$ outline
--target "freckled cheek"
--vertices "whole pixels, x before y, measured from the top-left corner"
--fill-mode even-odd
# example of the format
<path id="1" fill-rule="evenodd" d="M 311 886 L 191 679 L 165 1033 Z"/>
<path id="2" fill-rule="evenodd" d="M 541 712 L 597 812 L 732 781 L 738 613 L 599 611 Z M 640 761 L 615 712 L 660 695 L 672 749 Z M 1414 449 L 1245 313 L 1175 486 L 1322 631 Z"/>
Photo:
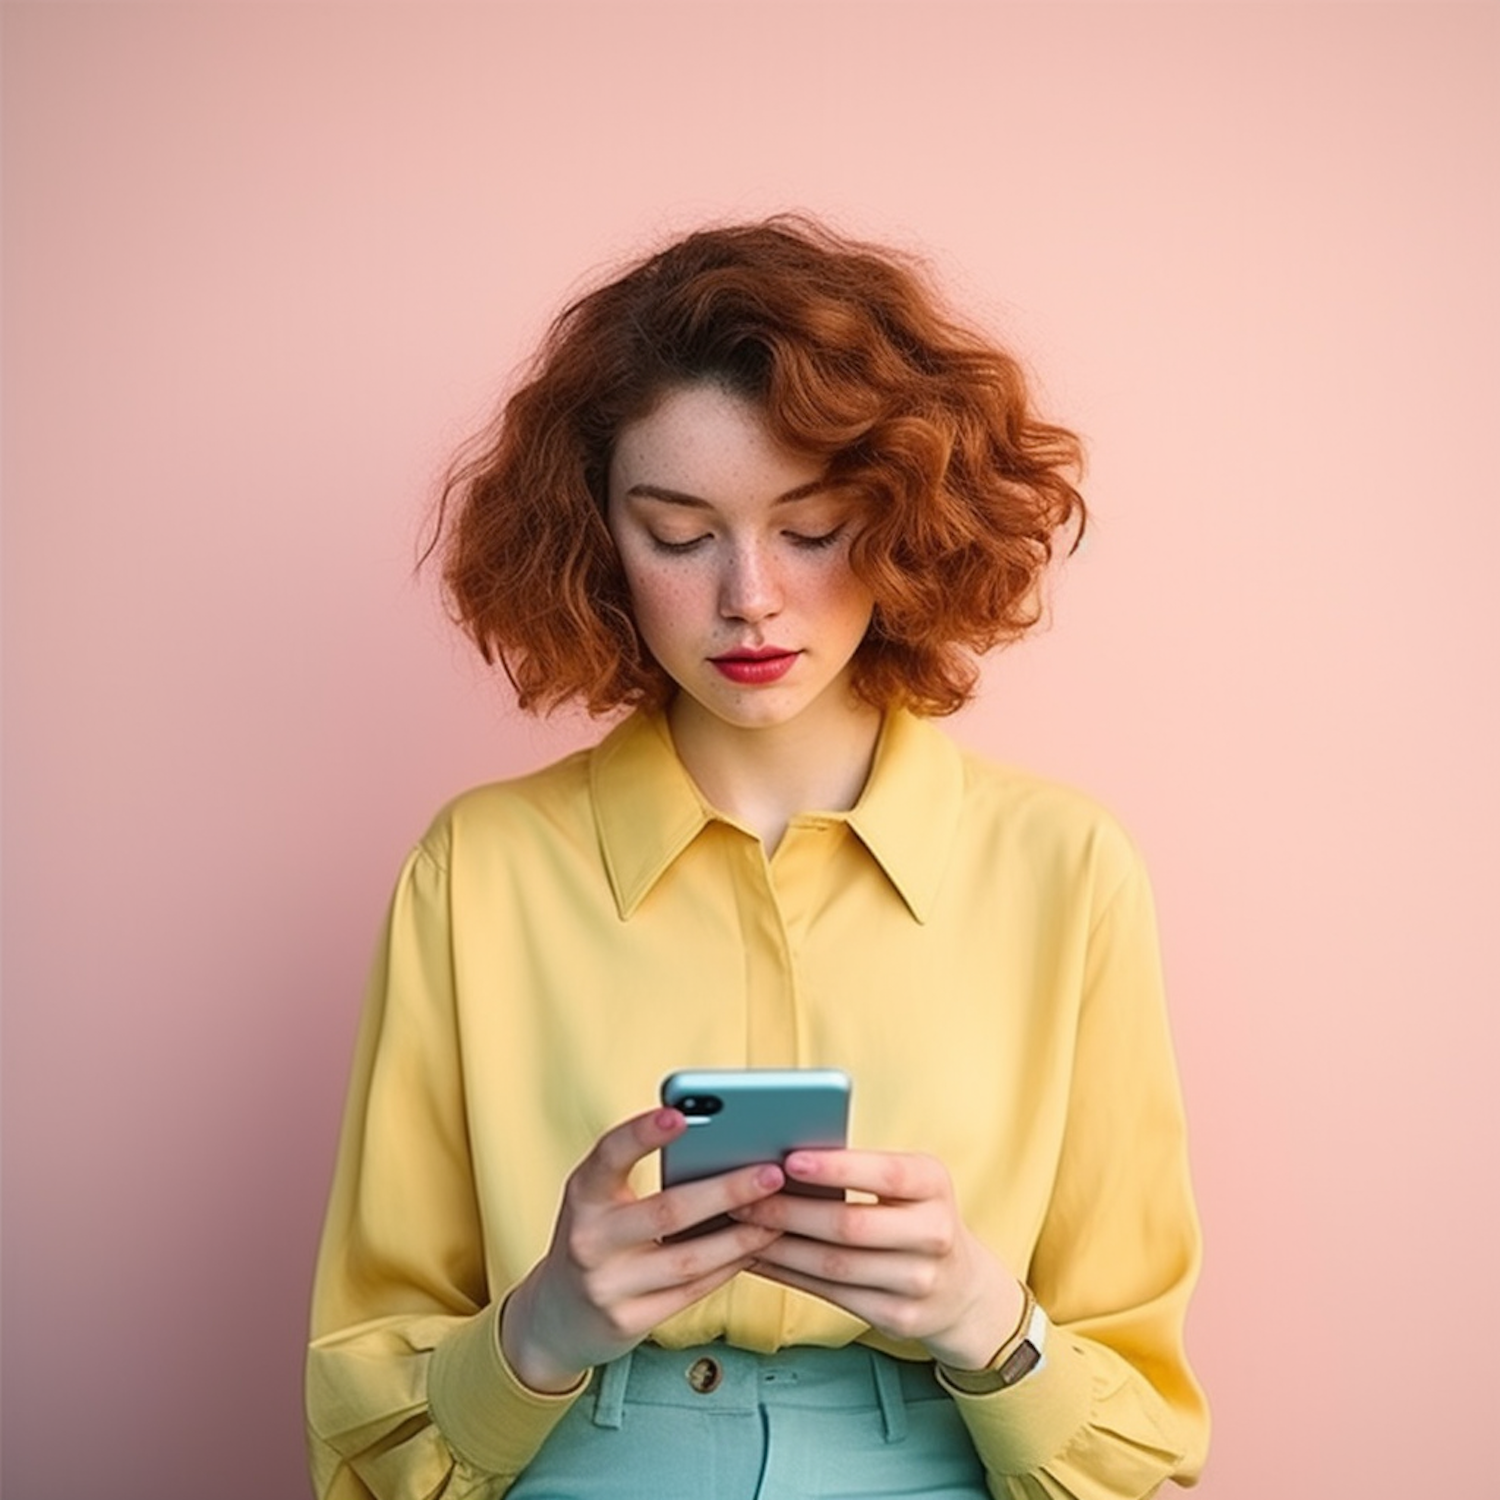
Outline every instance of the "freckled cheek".
<path id="1" fill-rule="evenodd" d="M 873 613 L 874 599 L 873 593 L 855 574 L 845 570 L 837 578 L 828 580 L 824 583 L 819 600 L 821 607 L 832 613 L 849 616 L 862 615 L 867 618 Z"/>
<path id="2" fill-rule="evenodd" d="M 704 588 L 678 569 L 656 569 L 646 565 L 627 570 L 627 581 L 638 626 L 645 636 L 659 638 L 673 635 L 696 624 L 705 607 Z"/>
<path id="3" fill-rule="evenodd" d="M 639 609 L 663 608 L 678 609 L 691 602 L 701 590 L 678 569 L 657 569 L 646 565 L 628 571 L 627 578 L 632 598 Z"/>

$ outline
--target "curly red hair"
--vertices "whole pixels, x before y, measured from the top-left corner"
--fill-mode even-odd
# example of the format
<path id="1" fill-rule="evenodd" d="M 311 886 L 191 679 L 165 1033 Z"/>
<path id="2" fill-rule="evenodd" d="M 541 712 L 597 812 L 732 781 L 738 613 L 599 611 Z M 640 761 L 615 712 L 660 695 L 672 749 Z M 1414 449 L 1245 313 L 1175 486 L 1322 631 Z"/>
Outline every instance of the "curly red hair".
<path id="1" fill-rule="evenodd" d="M 665 390 L 710 381 L 757 403 L 778 441 L 825 464 L 830 483 L 856 496 L 862 518 L 849 561 L 876 597 L 872 625 L 853 662 L 854 691 L 878 708 L 900 704 L 930 716 L 953 712 L 971 696 L 978 673 L 974 656 L 1024 633 L 1041 614 L 1039 583 L 1059 531 L 1086 521 L 1084 502 L 1070 479 L 1082 466 L 1076 435 L 1036 418 L 1019 363 L 945 312 L 913 264 L 890 250 L 850 241 L 803 217 L 780 217 L 692 233 L 569 305 L 553 323 L 525 381 L 447 478 L 433 535 L 457 618 L 488 662 L 500 661 L 526 710 L 549 709 L 578 698 L 596 715 L 629 704 L 664 705 L 674 686 L 639 638 L 620 561 L 605 523 L 608 467 L 618 431 L 649 412 Z"/>

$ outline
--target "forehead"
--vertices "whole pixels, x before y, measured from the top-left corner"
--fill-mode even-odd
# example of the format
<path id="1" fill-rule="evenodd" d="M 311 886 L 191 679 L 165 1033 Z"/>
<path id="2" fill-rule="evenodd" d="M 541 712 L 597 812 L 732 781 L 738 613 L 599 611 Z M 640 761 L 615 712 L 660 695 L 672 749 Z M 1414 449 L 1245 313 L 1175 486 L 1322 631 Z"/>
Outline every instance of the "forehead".
<path id="1" fill-rule="evenodd" d="M 715 385 L 697 385 L 668 389 L 647 414 L 621 427 L 610 459 L 610 495 L 621 496 L 636 484 L 666 488 L 711 501 L 735 497 L 773 499 L 817 479 L 824 469 L 820 460 L 787 448 L 775 439 L 760 408 L 750 400 Z"/>

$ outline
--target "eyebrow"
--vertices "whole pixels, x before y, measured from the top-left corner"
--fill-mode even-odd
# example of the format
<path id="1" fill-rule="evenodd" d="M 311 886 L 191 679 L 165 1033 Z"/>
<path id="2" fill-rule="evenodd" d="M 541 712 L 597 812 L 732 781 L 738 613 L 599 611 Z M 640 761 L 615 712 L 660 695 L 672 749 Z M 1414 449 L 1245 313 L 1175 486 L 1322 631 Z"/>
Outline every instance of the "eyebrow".
<path id="1" fill-rule="evenodd" d="M 712 502 L 689 493 L 650 484 L 638 484 L 630 487 L 625 496 L 652 499 L 665 503 L 695 509 L 713 509 Z M 826 478 L 818 478 L 780 494 L 772 501 L 772 505 L 781 505 L 795 502 L 825 492 L 832 487 Z"/>

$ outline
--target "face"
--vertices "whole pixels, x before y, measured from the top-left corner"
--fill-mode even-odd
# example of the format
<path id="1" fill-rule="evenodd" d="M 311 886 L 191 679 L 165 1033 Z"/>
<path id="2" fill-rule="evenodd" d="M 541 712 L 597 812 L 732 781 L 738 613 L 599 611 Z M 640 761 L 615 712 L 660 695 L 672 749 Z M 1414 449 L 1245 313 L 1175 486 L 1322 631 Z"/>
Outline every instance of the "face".
<path id="1" fill-rule="evenodd" d="M 863 713 L 849 690 L 850 664 L 872 618 L 873 596 L 849 566 L 849 546 L 858 521 L 850 501 L 822 485 L 822 464 L 777 444 L 755 405 L 714 385 L 696 385 L 670 390 L 648 415 L 620 429 L 611 461 L 607 521 L 623 563 L 639 630 L 652 654 L 681 690 L 673 710 L 710 716 L 724 725 L 749 729 L 785 724 L 806 715 Z"/>

